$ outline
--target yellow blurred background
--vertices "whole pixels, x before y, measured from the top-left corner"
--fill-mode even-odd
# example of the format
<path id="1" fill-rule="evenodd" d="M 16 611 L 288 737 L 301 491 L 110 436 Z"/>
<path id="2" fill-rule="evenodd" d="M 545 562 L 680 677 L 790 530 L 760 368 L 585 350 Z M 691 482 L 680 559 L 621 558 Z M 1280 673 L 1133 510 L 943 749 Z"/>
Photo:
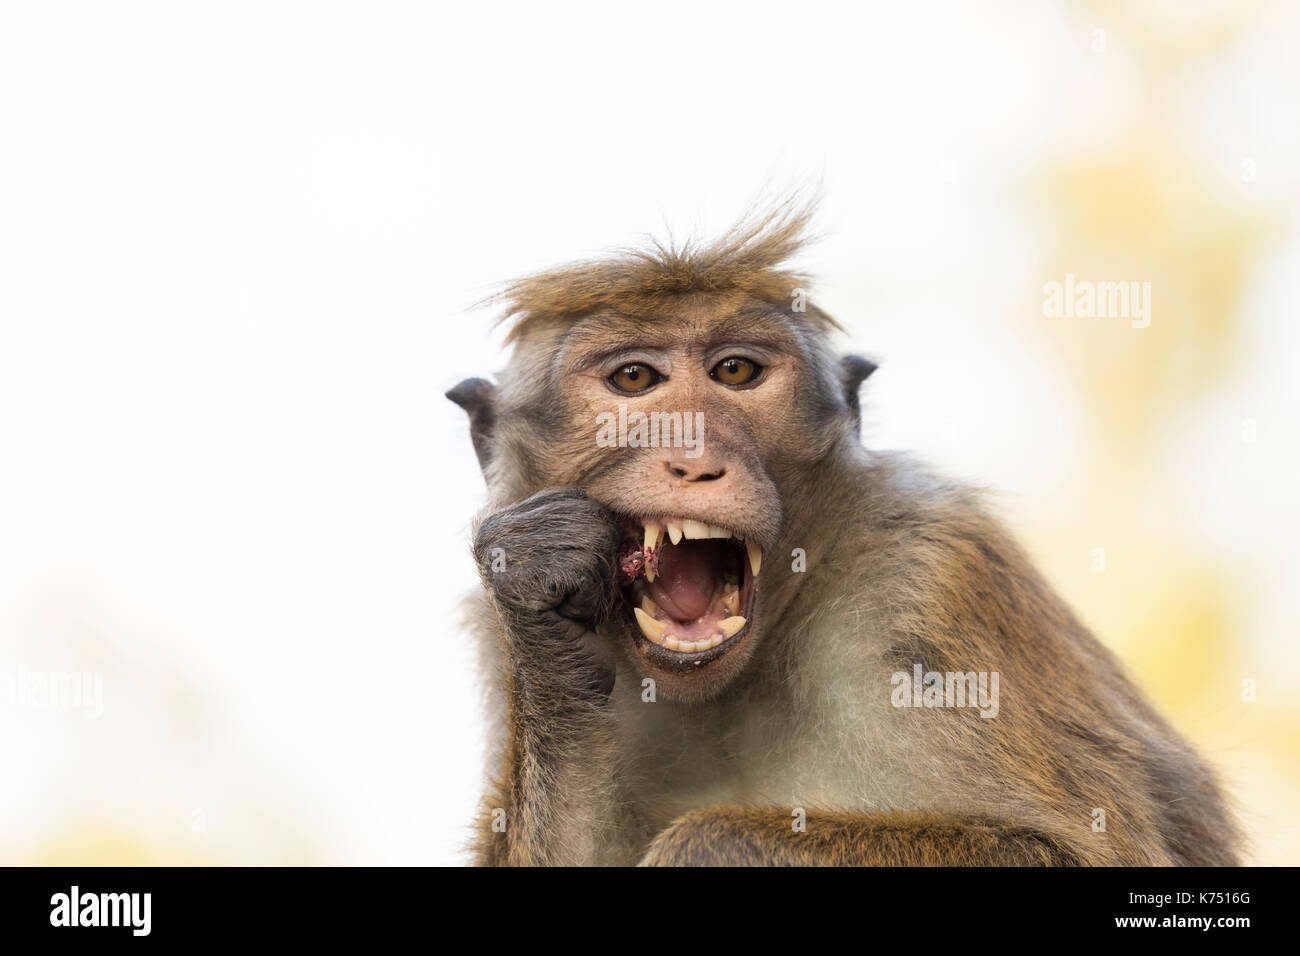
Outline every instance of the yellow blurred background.
<path id="1" fill-rule="evenodd" d="M 1295 597 L 1300 590 L 1299 391 L 1300 211 L 1300 7 L 1285 3 L 1066 2 L 911 5 L 657 5 L 652 15 L 576 3 L 545 14 L 520 4 L 442 12 L 423 5 L 231 5 L 210 16 L 164 4 L 44 5 L 0 13 L 0 448 L 0 671 L 102 673 L 103 716 L 63 708 L 0 706 L 0 861 L 12 863 L 461 863 L 485 746 L 474 663 L 454 603 L 474 585 L 466 532 L 482 493 L 462 414 L 440 398 L 445 387 L 503 364 L 488 317 L 465 310 L 490 283 L 660 231 L 715 233 L 772 183 L 820 181 L 823 241 L 807 254 L 820 302 L 850 330 L 843 345 L 881 360 L 865 391 L 865 442 L 914 450 L 942 470 L 984 485 L 1048 576 L 1181 731 L 1218 767 L 1251 838 L 1250 863 L 1300 864 L 1300 697 Z M 1048 315 L 1044 287 L 1066 279 L 1150 282 L 1151 322 Z"/>

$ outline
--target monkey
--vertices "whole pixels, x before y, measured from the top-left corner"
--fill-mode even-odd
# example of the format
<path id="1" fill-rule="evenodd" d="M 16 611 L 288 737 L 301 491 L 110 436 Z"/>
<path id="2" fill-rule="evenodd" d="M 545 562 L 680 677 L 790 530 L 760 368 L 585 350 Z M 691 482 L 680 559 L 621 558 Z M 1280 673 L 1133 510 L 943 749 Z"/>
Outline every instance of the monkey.
<path id="1" fill-rule="evenodd" d="M 1236 865 L 1242 839 L 1213 772 L 1145 699 L 1118 662 L 1051 589 L 978 492 L 901 453 L 871 450 L 862 442 L 859 392 L 877 364 L 836 350 L 842 325 L 803 296 L 810 277 L 789 264 L 807 244 L 813 205 L 787 200 L 749 214 L 713 242 L 656 243 L 516 279 L 495 296 L 512 352 L 496 383 L 470 378 L 447 393 L 466 413 L 489 500 L 472 525 L 472 552 L 484 587 L 468 603 L 468 625 L 478 636 L 493 731 L 488 776 L 470 850 L 478 865 L 716 865 L 937 866 Z"/>

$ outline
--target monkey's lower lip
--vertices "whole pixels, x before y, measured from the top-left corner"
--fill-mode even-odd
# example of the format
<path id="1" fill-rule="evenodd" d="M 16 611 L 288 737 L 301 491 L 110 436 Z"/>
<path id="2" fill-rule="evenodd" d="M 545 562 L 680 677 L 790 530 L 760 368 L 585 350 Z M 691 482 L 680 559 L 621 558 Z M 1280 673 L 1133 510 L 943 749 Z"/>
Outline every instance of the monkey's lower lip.
<path id="1" fill-rule="evenodd" d="M 747 632 L 754 601 L 761 551 L 724 531 L 698 522 L 686 522 L 687 534 L 668 523 L 668 527 L 678 533 L 665 537 L 662 525 L 648 520 L 644 527 L 627 525 L 629 536 L 622 563 L 625 578 L 633 578 L 621 591 L 633 631 L 649 653 L 666 660 L 698 666 L 718 656 L 726 646 L 740 639 Z"/>

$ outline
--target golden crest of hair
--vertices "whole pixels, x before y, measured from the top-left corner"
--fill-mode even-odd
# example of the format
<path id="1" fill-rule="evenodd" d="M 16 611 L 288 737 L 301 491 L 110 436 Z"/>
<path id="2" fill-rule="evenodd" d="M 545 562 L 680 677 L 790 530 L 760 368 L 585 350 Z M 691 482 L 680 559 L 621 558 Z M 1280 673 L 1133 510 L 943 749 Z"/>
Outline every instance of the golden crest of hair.
<path id="1" fill-rule="evenodd" d="M 792 197 L 756 208 L 712 243 L 691 239 L 679 244 L 650 237 L 644 247 L 623 248 L 604 258 L 576 262 L 512 281 L 484 303 L 503 306 L 499 322 L 509 324 L 506 344 L 518 340 L 535 327 L 567 322 L 604 309 L 648 319 L 670 307 L 674 299 L 691 294 L 707 294 L 788 308 L 799 290 L 810 282 L 808 274 L 787 265 L 812 239 L 808 232 L 817 201 Z M 829 327 L 840 328 L 828 315 L 809 305 L 806 316 Z"/>

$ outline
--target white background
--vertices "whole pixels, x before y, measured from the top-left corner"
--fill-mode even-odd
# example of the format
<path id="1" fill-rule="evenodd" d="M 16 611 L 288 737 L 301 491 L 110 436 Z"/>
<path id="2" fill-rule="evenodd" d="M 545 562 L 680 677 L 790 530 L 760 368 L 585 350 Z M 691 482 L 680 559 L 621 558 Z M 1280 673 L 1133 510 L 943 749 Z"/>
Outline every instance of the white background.
<path id="1" fill-rule="evenodd" d="M 474 585 L 466 532 L 482 490 L 462 413 L 440 396 L 464 376 L 490 374 L 504 363 L 490 314 L 468 308 L 497 281 L 660 232 L 714 234 L 760 196 L 809 185 L 822 188 L 821 241 L 803 262 L 820 276 L 817 300 L 852 330 L 844 345 L 882 361 L 866 392 L 869 444 L 915 449 L 948 471 L 1000 488 L 1013 515 L 1070 509 L 1055 493 L 1088 454 L 1073 393 L 1017 332 L 1045 279 L 1033 213 L 1017 200 L 1019 185 L 1044 158 L 1089 148 L 1123 125 L 1128 72 L 1121 37 L 1103 65 L 1087 47 L 1096 14 L 1067 5 L 798 5 L 156 4 L 5 4 L 0 33 L 0 665 L 104 672 L 105 715 L 0 711 L 0 855 L 29 860 L 68 839 L 96 859 L 456 863 L 477 796 L 483 739 L 472 653 L 459 626 L 457 600 Z M 1189 91 L 1183 124 L 1210 157 L 1230 135 L 1248 136 L 1278 172 L 1262 187 L 1287 195 L 1300 168 L 1295 125 L 1259 122 L 1294 106 L 1294 58 L 1262 34 L 1259 48 L 1226 57 L 1212 87 Z M 1283 432 L 1295 423 L 1295 231 L 1282 230 L 1252 287 L 1247 347 L 1258 372 L 1197 410 L 1198 419 L 1237 415 L 1243 394 Z M 1231 488 L 1229 523 L 1206 514 L 1206 541 L 1243 552 L 1295 537 L 1295 514 L 1272 518 L 1266 502 L 1294 487 L 1295 451 L 1276 449 L 1276 470 Z M 1246 481 L 1193 433 L 1172 493 L 1216 503 L 1221 482 Z M 1296 569 L 1289 560 L 1272 599 L 1280 608 Z"/>

